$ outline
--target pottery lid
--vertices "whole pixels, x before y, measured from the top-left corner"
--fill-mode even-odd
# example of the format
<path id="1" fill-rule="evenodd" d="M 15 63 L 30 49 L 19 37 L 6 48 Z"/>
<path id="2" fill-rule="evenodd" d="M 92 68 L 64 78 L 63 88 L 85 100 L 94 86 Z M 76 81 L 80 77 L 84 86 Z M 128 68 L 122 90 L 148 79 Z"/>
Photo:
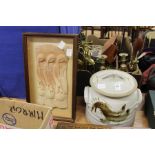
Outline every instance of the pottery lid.
<path id="1" fill-rule="evenodd" d="M 137 88 L 137 82 L 135 78 L 129 74 L 125 72 L 117 70 L 113 70 L 109 69 L 111 70 L 105 70 L 97 72 L 91 76 L 90 80 L 90 84 L 93 89 L 97 92 L 103 95 L 110 97 L 122 97 L 127 96 L 134 92 Z"/>

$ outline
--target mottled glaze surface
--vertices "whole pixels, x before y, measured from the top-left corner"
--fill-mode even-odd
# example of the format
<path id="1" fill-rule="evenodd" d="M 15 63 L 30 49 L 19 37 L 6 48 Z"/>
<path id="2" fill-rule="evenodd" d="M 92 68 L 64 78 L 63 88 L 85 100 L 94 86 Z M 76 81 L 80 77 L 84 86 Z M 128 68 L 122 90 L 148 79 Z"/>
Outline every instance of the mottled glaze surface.
<path id="1" fill-rule="evenodd" d="M 107 71 L 102 71 L 98 72 L 93 75 L 92 76 L 90 80 L 91 87 L 85 87 L 84 93 L 84 97 L 86 104 L 86 116 L 87 120 L 94 124 L 100 125 L 121 126 L 131 126 L 134 120 L 136 111 L 142 101 L 142 95 L 141 91 L 137 88 L 137 83 L 136 81 L 132 76 L 127 73 L 121 71 L 113 70 L 105 70 Z"/>

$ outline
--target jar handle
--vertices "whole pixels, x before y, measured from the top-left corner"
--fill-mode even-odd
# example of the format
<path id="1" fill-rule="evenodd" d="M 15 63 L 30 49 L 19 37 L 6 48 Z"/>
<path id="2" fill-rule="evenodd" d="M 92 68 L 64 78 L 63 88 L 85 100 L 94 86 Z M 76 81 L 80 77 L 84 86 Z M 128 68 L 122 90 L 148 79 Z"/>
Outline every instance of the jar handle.
<path id="1" fill-rule="evenodd" d="M 136 106 L 137 109 L 140 104 L 141 104 L 142 100 L 142 94 L 140 90 L 141 89 L 137 89 L 138 93 L 138 97 L 139 97 L 137 101 L 136 102 L 137 105 Z"/>

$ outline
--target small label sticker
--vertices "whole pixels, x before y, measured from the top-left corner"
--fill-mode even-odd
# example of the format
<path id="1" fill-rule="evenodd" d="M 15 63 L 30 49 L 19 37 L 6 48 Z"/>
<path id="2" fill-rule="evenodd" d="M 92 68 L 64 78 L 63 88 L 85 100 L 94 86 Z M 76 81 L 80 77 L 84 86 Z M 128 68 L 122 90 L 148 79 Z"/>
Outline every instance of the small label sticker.
<path id="1" fill-rule="evenodd" d="M 59 45 L 58 43 L 58 48 L 63 49 L 64 49 L 64 48 L 66 44 L 64 41 L 60 41 Z"/>
<path id="2" fill-rule="evenodd" d="M 106 88 L 105 84 L 97 84 L 97 88 L 99 89 L 103 89 Z"/>
<path id="3" fill-rule="evenodd" d="M 72 57 L 73 51 L 72 49 L 67 49 L 66 52 L 66 56 L 71 57 Z"/>
<path id="4" fill-rule="evenodd" d="M 4 113 L 2 116 L 3 121 L 8 125 L 13 126 L 17 125 L 16 124 L 16 119 L 13 115 L 8 113 Z"/>

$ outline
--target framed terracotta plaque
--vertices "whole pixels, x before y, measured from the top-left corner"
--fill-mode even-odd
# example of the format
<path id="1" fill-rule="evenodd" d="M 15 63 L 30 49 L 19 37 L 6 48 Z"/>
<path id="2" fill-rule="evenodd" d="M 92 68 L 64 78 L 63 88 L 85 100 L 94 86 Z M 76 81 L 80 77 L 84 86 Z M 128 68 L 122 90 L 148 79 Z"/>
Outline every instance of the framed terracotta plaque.
<path id="1" fill-rule="evenodd" d="M 31 33 L 23 33 L 24 53 L 25 69 L 26 91 L 26 97 L 28 102 L 47 106 L 53 108 L 52 112 L 55 120 L 74 121 L 75 115 L 76 89 L 76 85 L 77 51 L 78 36 L 76 35 L 49 34 Z"/>

